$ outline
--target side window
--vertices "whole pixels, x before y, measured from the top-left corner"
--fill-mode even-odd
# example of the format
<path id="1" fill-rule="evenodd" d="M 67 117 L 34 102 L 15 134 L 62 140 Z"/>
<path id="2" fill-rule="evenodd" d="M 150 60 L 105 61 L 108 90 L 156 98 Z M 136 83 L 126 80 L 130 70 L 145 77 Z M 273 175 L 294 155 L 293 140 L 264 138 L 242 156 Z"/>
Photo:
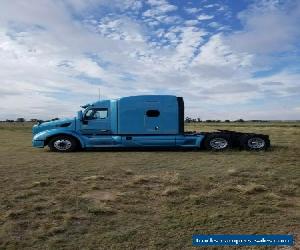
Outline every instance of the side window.
<path id="1" fill-rule="evenodd" d="M 106 119 L 108 116 L 108 109 L 106 108 L 102 108 L 98 109 L 91 109 L 86 112 L 85 117 L 86 120 L 101 119 Z"/>
<path id="2" fill-rule="evenodd" d="M 146 113 L 147 116 L 150 117 L 158 117 L 160 115 L 160 111 L 158 110 L 147 110 Z"/>
<path id="3" fill-rule="evenodd" d="M 94 111 L 95 110 L 92 109 L 88 110 L 85 114 L 84 119 L 89 120 L 93 119 L 93 115 Z"/>
<path id="4" fill-rule="evenodd" d="M 95 119 L 106 119 L 108 116 L 108 110 L 106 109 L 98 109 L 100 110 L 96 110 L 95 115 L 94 114 Z"/>

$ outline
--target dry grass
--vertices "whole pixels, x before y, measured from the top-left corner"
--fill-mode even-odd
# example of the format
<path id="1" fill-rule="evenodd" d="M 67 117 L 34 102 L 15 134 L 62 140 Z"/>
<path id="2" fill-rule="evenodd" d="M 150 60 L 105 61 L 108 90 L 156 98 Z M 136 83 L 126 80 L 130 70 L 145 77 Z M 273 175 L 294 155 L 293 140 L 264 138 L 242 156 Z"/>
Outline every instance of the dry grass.
<path id="1" fill-rule="evenodd" d="M 229 151 L 220 153 L 200 151 L 138 151 L 108 151 L 78 152 L 70 154 L 51 153 L 46 149 L 35 149 L 31 147 L 31 136 L 30 127 L 22 124 L 0 125 L 0 248 L 16 249 L 58 249 L 191 249 L 191 234 L 254 233 L 294 233 L 299 235 L 300 207 L 300 126 L 296 123 L 246 124 L 189 124 L 186 129 L 193 130 L 211 131 L 219 128 L 258 132 L 270 134 L 273 145 L 272 149 L 266 152 Z"/>
<path id="2" fill-rule="evenodd" d="M 179 189 L 178 187 L 170 186 L 168 187 L 167 187 L 163 190 L 162 195 L 165 196 L 170 196 L 175 195 L 179 193 Z"/>

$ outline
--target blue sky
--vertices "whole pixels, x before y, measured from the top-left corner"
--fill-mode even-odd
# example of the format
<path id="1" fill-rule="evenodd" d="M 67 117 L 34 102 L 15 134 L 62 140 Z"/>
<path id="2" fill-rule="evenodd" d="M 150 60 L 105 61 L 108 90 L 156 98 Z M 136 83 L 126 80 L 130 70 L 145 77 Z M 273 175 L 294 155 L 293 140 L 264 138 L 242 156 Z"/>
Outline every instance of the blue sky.
<path id="1" fill-rule="evenodd" d="M 99 87 L 101 91 L 101 98 L 117 98 L 123 96 L 145 94 L 172 94 L 185 97 L 186 115 L 206 119 L 300 119 L 300 1 L 261 0 L 189 1 L 167 0 L 39 0 L 2 0 L 0 11 L 0 119 L 23 117 L 30 118 L 45 118 L 73 116 L 80 105 L 97 100 Z"/>

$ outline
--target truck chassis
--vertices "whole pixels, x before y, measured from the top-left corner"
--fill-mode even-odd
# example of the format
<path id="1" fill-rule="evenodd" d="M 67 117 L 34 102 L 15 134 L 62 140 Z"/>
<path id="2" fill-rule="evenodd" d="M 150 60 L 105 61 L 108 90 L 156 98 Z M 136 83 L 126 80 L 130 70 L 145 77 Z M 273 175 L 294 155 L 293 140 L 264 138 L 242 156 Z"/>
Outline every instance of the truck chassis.
<path id="1" fill-rule="evenodd" d="M 233 131 L 225 130 L 218 130 L 218 132 L 185 132 L 183 136 L 185 141 L 182 145 L 166 147 L 162 146 L 152 145 L 142 146 L 136 145 L 126 146 L 118 144 L 114 145 L 105 145 L 97 148 L 112 148 L 125 149 L 123 148 L 138 149 L 144 148 L 151 149 L 158 149 L 173 148 L 186 149 L 190 148 L 215 151 L 222 151 L 230 149 L 235 149 L 255 151 L 267 150 L 270 146 L 270 141 L 268 135 L 252 133 L 245 133 Z M 44 142 L 43 147 L 48 145 L 51 151 L 62 152 L 69 152 L 84 148 L 96 148 L 88 146 L 82 147 L 82 143 L 75 137 L 71 135 L 65 134 L 60 134 L 49 138 Z M 131 136 L 125 136 L 125 140 L 131 140 L 135 136 L 129 135 Z M 196 143 L 196 146 L 194 140 L 202 137 L 200 144 Z M 192 139 L 193 143 L 189 144 Z"/>

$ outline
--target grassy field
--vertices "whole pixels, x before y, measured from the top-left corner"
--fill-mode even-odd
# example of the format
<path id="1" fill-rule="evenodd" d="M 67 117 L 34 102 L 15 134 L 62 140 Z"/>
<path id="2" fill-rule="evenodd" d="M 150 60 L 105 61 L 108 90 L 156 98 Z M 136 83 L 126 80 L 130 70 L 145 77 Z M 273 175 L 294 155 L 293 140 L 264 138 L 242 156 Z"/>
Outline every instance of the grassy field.
<path id="1" fill-rule="evenodd" d="M 185 130 L 211 131 L 215 129 L 233 129 L 239 131 L 251 131 L 269 134 L 273 146 L 268 152 L 250 152 L 234 150 L 220 153 L 201 151 L 118 151 L 98 151 L 80 152 L 65 154 L 49 152 L 48 148 L 36 149 L 31 147 L 31 127 L 27 124 L 15 124 L 7 125 L 2 123 L 0 129 L 0 249 L 164 249 L 192 249 L 191 238 L 193 234 L 268 234 L 291 233 L 298 235 L 296 244 L 299 248 L 300 221 L 300 123 L 278 123 L 256 124 L 252 123 L 230 124 L 187 124 Z"/>

